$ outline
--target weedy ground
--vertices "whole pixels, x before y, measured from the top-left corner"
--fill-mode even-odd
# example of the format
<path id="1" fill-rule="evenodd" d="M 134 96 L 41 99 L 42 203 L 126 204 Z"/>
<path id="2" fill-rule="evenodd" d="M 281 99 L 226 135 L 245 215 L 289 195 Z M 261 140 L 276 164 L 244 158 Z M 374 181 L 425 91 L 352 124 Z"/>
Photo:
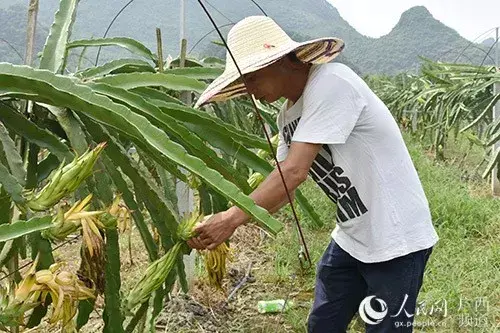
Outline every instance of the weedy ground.
<path id="1" fill-rule="evenodd" d="M 491 198 L 490 184 L 472 171 L 482 157 L 478 151 L 472 150 L 465 160 L 461 160 L 467 147 L 467 142 L 450 142 L 445 154 L 446 160 L 438 163 L 423 145 L 409 135 L 404 136 L 422 182 L 431 207 L 434 223 L 440 238 L 429 261 L 419 299 L 419 312 L 415 320 L 415 332 L 463 333 L 474 332 L 492 333 L 500 331 L 500 199 Z M 301 270 L 297 259 L 298 243 L 290 210 L 286 207 L 276 216 L 287 225 L 285 229 L 276 239 L 268 238 L 255 226 L 245 226 L 238 229 L 232 239 L 231 246 L 234 250 L 234 261 L 229 264 L 228 275 L 224 283 L 224 291 L 218 291 L 206 285 L 203 270 L 198 262 L 194 284 L 188 295 L 175 291 L 157 321 L 156 332 L 304 332 L 308 313 L 313 300 L 315 266 L 306 272 Z M 318 261 L 330 239 L 330 233 L 334 226 L 335 208 L 314 183 L 308 181 L 302 189 L 326 224 L 323 228 L 312 228 L 305 217 L 299 216 L 304 226 L 304 232 L 314 266 Z M 138 232 L 134 230 L 132 236 L 132 246 L 133 264 L 131 264 L 126 236 L 121 238 L 122 278 L 122 290 L 126 293 L 140 277 L 147 264 L 146 252 L 142 247 Z M 282 314 L 258 314 L 257 301 L 288 297 L 294 304 L 292 309 Z M 97 301 L 98 306 L 81 332 L 101 332 L 103 321 L 98 319 L 102 313 L 102 300 Z M 59 259 L 78 262 L 78 248 L 71 245 L 58 251 Z M 364 332 L 364 323 L 356 316 L 350 326 L 350 333 Z M 248 272 L 250 267 L 251 271 L 247 280 L 228 302 L 227 297 Z"/>

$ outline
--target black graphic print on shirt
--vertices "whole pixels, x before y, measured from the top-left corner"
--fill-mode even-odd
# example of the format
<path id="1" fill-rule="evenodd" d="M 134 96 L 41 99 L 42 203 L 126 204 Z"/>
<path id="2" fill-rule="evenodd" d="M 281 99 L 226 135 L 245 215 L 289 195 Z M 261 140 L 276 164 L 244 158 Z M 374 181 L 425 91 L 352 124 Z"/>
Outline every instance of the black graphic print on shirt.
<path id="1" fill-rule="evenodd" d="M 325 193 L 337 206 L 337 222 L 341 223 L 362 215 L 368 211 L 355 188 L 348 177 L 344 175 L 344 171 L 341 167 L 334 164 L 333 155 L 328 145 L 324 144 L 314 161 L 309 172 L 310 175 Z M 284 127 L 283 132 L 284 141 L 289 148 L 293 134 L 296 129 L 300 119 L 299 117 Z"/>

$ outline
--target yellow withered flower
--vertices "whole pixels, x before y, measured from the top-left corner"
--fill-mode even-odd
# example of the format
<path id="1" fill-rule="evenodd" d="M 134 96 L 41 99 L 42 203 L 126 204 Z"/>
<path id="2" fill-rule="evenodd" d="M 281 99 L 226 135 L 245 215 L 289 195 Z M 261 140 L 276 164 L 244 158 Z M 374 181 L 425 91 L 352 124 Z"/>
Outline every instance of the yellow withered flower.
<path id="1" fill-rule="evenodd" d="M 227 260 L 232 260 L 231 250 L 225 241 L 219 245 L 215 249 L 211 250 L 204 250 L 200 252 L 204 260 L 205 268 L 207 272 L 208 276 L 208 281 L 210 285 L 214 286 L 219 289 L 222 289 L 222 282 L 224 277 L 226 273 L 226 264 Z"/>
<path id="2" fill-rule="evenodd" d="M 222 286 L 222 281 L 226 272 L 226 261 L 232 259 L 230 249 L 227 243 L 223 242 L 216 247 L 215 249 L 198 251 L 201 255 L 204 261 L 206 270 L 208 275 L 209 284 L 220 289 Z M 177 232 L 179 238 L 185 241 L 195 236 L 194 228 L 198 222 L 209 219 L 212 215 L 204 216 L 193 212 L 189 217 L 179 224 Z"/>
<path id="3" fill-rule="evenodd" d="M 86 217 L 99 215 L 103 213 L 102 211 L 94 211 L 88 212 L 86 210 L 92 198 L 92 194 L 90 194 L 82 200 L 76 201 L 69 210 L 64 212 L 60 207 L 57 214 L 53 221 L 54 226 L 43 231 L 42 236 L 48 239 L 55 240 L 64 240 L 69 235 L 77 231 L 81 226 L 81 219 Z"/>
<path id="4" fill-rule="evenodd" d="M 74 273 L 63 270 L 64 264 L 60 263 L 53 264 L 47 269 L 35 271 L 38 257 L 26 273 L 24 278 L 18 286 L 15 292 L 15 302 L 20 304 L 39 301 L 45 302 L 47 295 L 50 295 L 52 302 L 51 308 L 52 312 L 49 321 L 52 325 L 60 321 L 63 328 L 74 325 L 73 319 L 76 314 L 79 300 L 91 298 L 95 298 L 95 291 L 85 286 Z"/>
<path id="5" fill-rule="evenodd" d="M 11 290 L 7 287 L 5 288 L 0 285 L 0 331 L 10 331 L 10 327 L 15 326 L 21 325 L 23 322 L 24 313 L 40 304 L 36 302 L 22 302 L 22 303 L 14 301 L 14 295 L 13 290 Z"/>
<path id="6" fill-rule="evenodd" d="M 117 222 L 118 231 L 121 233 L 128 231 L 130 232 L 132 227 L 131 220 L 131 212 L 129 208 L 121 202 L 122 197 L 121 194 L 117 194 L 114 199 L 112 205 L 108 209 L 108 213 L 116 218 Z"/>
<path id="7" fill-rule="evenodd" d="M 101 251 L 104 240 L 98 228 L 104 229 L 104 225 L 99 221 L 98 216 L 102 215 L 105 211 L 86 211 L 92 198 L 92 194 L 90 194 L 82 200 L 77 201 L 68 211 L 64 213 L 60 210 L 55 219 L 55 225 L 52 227 L 42 232 L 42 236 L 48 239 L 55 240 L 63 240 L 69 235 L 81 228 L 84 240 L 92 257 L 96 251 L 97 252 Z"/>

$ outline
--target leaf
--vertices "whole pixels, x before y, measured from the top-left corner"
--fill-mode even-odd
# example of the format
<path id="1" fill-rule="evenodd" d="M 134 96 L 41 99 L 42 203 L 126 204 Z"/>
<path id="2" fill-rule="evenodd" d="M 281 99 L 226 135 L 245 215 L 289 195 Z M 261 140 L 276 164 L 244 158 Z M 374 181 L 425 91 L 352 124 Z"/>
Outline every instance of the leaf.
<path id="1" fill-rule="evenodd" d="M 105 166 L 107 171 L 116 187 L 119 192 L 122 193 L 123 199 L 126 205 L 132 212 L 131 214 L 138 229 L 147 251 L 150 261 L 155 261 L 158 257 L 158 249 L 148 228 L 144 220 L 144 216 L 139 208 L 132 192 L 128 188 L 127 184 L 120 173 L 113 164 L 107 155 L 106 150 L 100 158 Z"/>
<path id="2" fill-rule="evenodd" d="M 39 231 L 50 228 L 52 225 L 52 216 L 44 216 L 42 217 L 34 217 L 27 221 L 23 221 L 21 220 L 13 223 L 0 225 L 0 242 L 5 242 L 5 241 L 13 239 L 26 235 L 35 231 Z"/>
<path id="3" fill-rule="evenodd" d="M 65 159 L 69 161 L 73 159 L 74 156 L 66 145 L 60 141 L 60 139 L 47 130 L 39 127 L 33 122 L 25 118 L 22 114 L 2 103 L 0 103 L 0 120 L 11 130 L 12 130 L 30 142 L 35 144 L 42 148 L 46 148 L 57 156 L 61 160 Z"/>
<path id="4" fill-rule="evenodd" d="M 29 243 L 32 247 L 31 252 L 31 259 L 34 260 L 38 255 L 39 258 L 36 270 L 48 269 L 50 265 L 54 263 L 51 245 L 49 241 L 41 237 L 40 232 L 37 231 L 29 235 Z M 26 326 L 29 328 L 32 328 L 39 325 L 44 316 L 46 315 L 48 307 L 49 307 L 52 301 L 49 295 L 44 303 L 45 304 L 41 304 L 34 309 L 30 317 Z"/>
<path id="5" fill-rule="evenodd" d="M 78 313 L 76 321 L 77 327 L 77 331 L 78 331 L 88 322 L 90 314 L 91 314 L 94 309 L 95 301 L 94 299 L 87 299 L 83 300 L 80 300 L 78 306 Z"/>
<path id="6" fill-rule="evenodd" d="M 0 63 L 0 96 L 9 96 L 10 87 L 14 87 L 17 92 L 24 91 L 35 99 L 39 96 L 43 99 L 49 99 L 52 104 L 65 106 L 88 116 L 93 119 L 119 132 L 125 137 L 133 141 L 136 146 L 144 150 L 154 159 L 163 166 L 169 165 L 165 160 L 171 161 L 194 173 L 214 189 L 227 198 L 256 220 L 259 226 L 274 235 L 282 229 L 282 224 L 275 219 L 264 209 L 255 204 L 253 200 L 244 194 L 233 184 L 225 179 L 216 171 L 207 167 L 205 163 L 196 157 L 189 155 L 183 147 L 176 143 L 171 141 L 166 134 L 153 125 L 144 117 L 136 114 L 126 107 L 112 102 L 109 98 L 96 94 L 88 87 L 77 84 L 71 79 L 44 71 L 36 70 L 29 67 Z"/>
<path id="7" fill-rule="evenodd" d="M 40 149 L 37 145 L 29 143 L 28 148 L 27 165 L 26 170 L 27 176 L 26 180 L 25 189 L 27 190 L 36 189 L 38 182 L 37 176 L 38 172 L 38 160 Z"/>
<path id="8" fill-rule="evenodd" d="M 179 169 L 177 165 L 171 162 L 167 164 L 167 163 L 161 165 L 153 159 L 147 154 L 140 149 L 137 149 L 136 151 L 141 161 L 145 166 L 147 168 L 151 170 L 154 168 L 156 168 L 155 164 L 156 164 L 160 166 L 170 173 L 171 175 L 179 180 L 184 182 L 188 182 L 187 176 Z M 174 202 L 171 199 L 170 202 Z"/>
<path id="9" fill-rule="evenodd" d="M 136 193 L 136 196 L 142 196 L 143 200 L 147 200 L 150 212 L 154 214 L 151 210 L 158 211 L 159 218 L 155 220 L 155 225 L 158 229 L 164 242 L 168 243 L 172 235 L 175 239 L 178 222 L 175 211 L 171 204 L 165 200 L 161 194 L 160 189 L 151 182 L 151 176 L 147 177 L 140 170 L 136 162 L 131 159 L 117 140 L 113 137 L 104 129 L 99 129 L 97 124 L 87 121 L 87 128 L 94 138 L 101 142 L 106 141 L 108 145 L 106 149 L 107 156 L 112 160 L 115 167 L 119 167 L 129 178 L 134 184 L 134 186 L 140 188 L 142 193 Z"/>
<path id="10" fill-rule="evenodd" d="M 0 161 L 0 183 L 7 192 L 16 203 L 23 204 L 25 200 L 22 195 L 23 188 L 18 182 L 15 177 L 10 174 L 8 169 Z"/>
<path id="11" fill-rule="evenodd" d="M 491 98 L 491 100 L 481 113 L 469 124 L 460 130 L 460 132 L 463 132 L 469 129 L 479 123 L 479 121 L 485 117 L 491 110 L 494 106 L 500 99 L 500 94 L 498 94 L 498 95 Z"/>
<path id="12" fill-rule="evenodd" d="M 3 150 L 11 173 L 20 185 L 24 187 L 25 183 L 26 173 L 23 166 L 23 162 L 20 155 L 16 148 L 15 144 L 11 138 L 4 124 L 0 120 L 0 146 L 3 146 Z"/>
<path id="13" fill-rule="evenodd" d="M 500 164 L 500 146 L 497 150 L 496 148 L 496 152 L 491 154 L 491 158 L 485 170 L 482 175 L 483 178 L 485 178 L 492 172 L 494 168 L 499 166 Z"/>
<path id="14" fill-rule="evenodd" d="M 174 103 L 179 104 L 184 104 L 182 101 L 157 89 L 150 88 L 146 87 L 138 87 L 140 88 L 135 88 L 130 90 L 131 92 L 136 93 L 140 95 L 144 98 L 149 100 L 153 99 L 157 99 L 166 102 Z"/>
<path id="15" fill-rule="evenodd" d="M 112 46 L 116 46 L 124 48 L 133 53 L 143 57 L 156 63 L 157 58 L 148 48 L 138 41 L 134 39 L 126 37 L 113 37 L 109 38 L 86 39 L 71 41 L 67 46 L 68 49 L 79 47 L 89 47 Z"/>
<path id="16" fill-rule="evenodd" d="M 149 327 L 149 331 L 153 333 L 157 333 L 156 324 L 156 320 L 158 316 L 163 308 L 165 295 L 165 291 L 163 287 L 159 287 L 153 294 L 153 296 L 151 302 L 152 303 L 151 312 L 149 320 L 147 320 L 147 323 Z"/>
<path id="17" fill-rule="evenodd" d="M 192 129 L 201 135 L 205 140 L 210 141 L 212 145 L 221 149 L 232 157 L 240 161 L 255 171 L 267 176 L 274 168 L 269 163 L 241 145 L 234 144 L 229 143 L 218 136 L 214 136 L 211 131 L 194 126 Z M 305 214 L 316 227 L 322 227 L 324 224 L 322 220 L 308 201 L 306 197 L 303 196 L 299 189 L 296 189 L 295 194 L 298 203 Z"/>
<path id="18" fill-rule="evenodd" d="M 136 195 L 141 198 L 145 205 L 151 217 L 152 223 L 157 229 L 160 235 L 162 247 L 167 251 L 174 245 L 174 242 L 177 238 L 177 234 L 175 231 L 171 233 L 168 227 L 175 221 L 174 217 L 170 217 L 166 218 L 162 214 L 164 210 L 160 209 L 160 207 L 155 206 L 151 197 L 144 193 L 145 189 L 141 187 L 134 183 L 134 191 Z"/>
<path id="19" fill-rule="evenodd" d="M 89 78 L 100 77 L 110 74 L 112 74 L 126 67 L 132 67 L 136 68 L 138 72 L 144 72 L 146 71 L 151 72 L 155 71 L 153 67 L 148 63 L 144 61 L 136 59 L 120 59 L 111 61 L 101 66 L 94 67 L 75 73 L 75 76 L 85 79 Z"/>
<path id="20" fill-rule="evenodd" d="M 120 290 L 121 286 L 120 271 L 120 256 L 118 231 L 115 229 L 106 229 L 106 235 L 105 250 L 106 254 L 105 277 L 105 305 L 103 315 L 104 325 L 103 332 L 110 333 L 119 332 L 124 332 L 123 327 L 124 316 L 121 312 L 121 307 Z"/>
<path id="21" fill-rule="evenodd" d="M 53 170 L 55 170 L 61 163 L 61 161 L 53 154 L 49 154 L 46 158 L 41 161 L 40 162 L 37 166 L 37 183 L 39 183 L 47 178 Z"/>
<path id="22" fill-rule="evenodd" d="M 57 118 L 58 122 L 65 132 L 69 140 L 71 145 L 79 155 L 83 154 L 87 150 L 88 146 L 83 130 L 80 124 L 71 110 L 67 109 L 63 107 L 58 107 L 50 105 L 45 105 L 41 104 L 44 106 Z"/>
<path id="23" fill-rule="evenodd" d="M 186 275 L 184 262 L 183 259 L 183 255 L 182 250 L 179 255 L 179 259 L 177 260 L 176 267 L 178 278 L 183 292 L 187 294 L 189 290 L 189 286 Z"/>
<path id="24" fill-rule="evenodd" d="M 2 267 L 6 264 L 7 264 L 10 259 L 16 255 L 15 252 L 15 244 L 14 240 L 10 240 L 10 241 L 5 242 L 2 247 L 0 253 L 0 267 Z"/>
<path id="25" fill-rule="evenodd" d="M 140 87 L 151 87 L 155 86 L 177 91 L 193 91 L 201 93 L 205 90 L 206 84 L 200 81 L 190 78 L 172 74 L 154 73 L 128 73 L 124 74 L 111 75 L 101 78 L 95 79 L 94 82 L 107 84 L 119 88 L 128 90 Z"/>
<path id="26" fill-rule="evenodd" d="M 107 206 L 112 204 L 114 196 L 113 192 L 115 189 L 112 181 L 109 175 L 105 171 L 105 167 L 101 160 L 97 160 L 96 164 L 101 172 L 95 172 L 94 176 L 96 184 L 95 185 L 96 191 L 98 194 L 98 198 Z"/>
<path id="27" fill-rule="evenodd" d="M 138 309 L 126 327 L 125 332 L 128 333 L 132 333 L 139 322 L 147 311 L 149 307 L 149 303 L 148 302 L 144 302 Z"/>
<path id="28" fill-rule="evenodd" d="M 306 216 L 310 219 L 314 226 L 318 228 L 321 228 L 324 224 L 320 217 L 316 212 L 315 210 L 308 201 L 307 199 L 298 188 L 295 191 L 295 197 L 297 201 L 297 202 Z"/>
<path id="29" fill-rule="evenodd" d="M 184 60 L 184 67 L 202 67 L 203 65 L 196 59 L 191 58 L 187 58 L 185 59 Z M 180 64 L 180 59 L 181 58 L 177 57 L 170 62 L 170 66 L 173 67 L 178 68 Z"/>
<path id="30" fill-rule="evenodd" d="M 155 168 L 158 175 L 160 188 L 163 188 L 163 192 L 165 199 L 171 203 L 178 216 L 178 200 L 176 192 L 176 180 L 173 174 L 169 174 L 166 169 L 165 169 L 159 164 L 155 162 Z"/>
<path id="31" fill-rule="evenodd" d="M 237 128 L 229 123 L 225 123 L 218 118 L 211 116 L 206 113 L 200 111 L 189 107 L 154 99 L 150 101 L 165 113 L 173 117 L 178 120 L 188 123 L 199 125 L 209 129 L 213 132 L 216 132 L 220 135 L 227 137 L 233 138 L 234 141 L 238 141 L 247 146 L 268 150 L 269 148 L 267 141 L 255 135 L 246 132 Z"/>
<path id="32" fill-rule="evenodd" d="M 168 74 L 173 74 L 191 78 L 201 80 L 206 80 L 215 79 L 223 73 L 223 69 L 218 68 L 202 67 L 185 67 L 181 68 L 175 68 L 167 70 L 163 73 Z"/>
<path id="33" fill-rule="evenodd" d="M 224 68 L 225 64 L 225 61 L 222 59 L 215 57 L 205 57 L 207 58 L 203 58 L 201 61 L 204 66 L 213 66 L 220 67 Z"/>
<path id="34" fill-rule="evenodd" d="M 245 178 L 241 177 L 226 161 L 219 157 L 214 151 L 210 149 L 202 142 L 200 138 L 186 128 L 174 118 L 164 113 L 154 105 L 143 99 L 140 95 L 134 94 L 125 90 L 102 84 L 95 84 L 91 86 L 98 92 L 106 95 L 125 104 L 130 108 L 148 118 L 154 125 L 163 130 L 184 146 L 189 153 L 196 156 L 205 162 L 211 168 L 218 171 L 227 179 L 238 185 L 246 194 L 252 191 Z"/>
<path id="35" fill-rule="evenodd" d="M 500 131 L 490 137 L 487 142 L 486 145 L 487 146 L 491 146 L 493 145 L 500 140 Z"/>
<path id="36" fill-rule="evenodd" d="M 208 142 L 213 146 L 220 149 L 230 156 L 236 159 L 255 171 L 266 175 L 273 170 L 273 167 L 265 160 L 261 158 L 238 142 L 233 141 L 225 136 L 220 135 L 220 132 L 212 131 L 210 128 L 198 125 L 188 125 L 187 127 L 198 134 L 200 137 Z"/>
<path id="37" fill-rule="evenodd" d="M 76 10 L 79 0 L 61 0 L 59 4 L 59 8 L 55 15 L 54 21 L 51 27 L 50 32 L 43 50 L 40 62 L 40 68 L 49 70 L 56 73 L 60 73 L 65 61 L 66 53 L 66 45 L 68 41 L 76 14 Z"/>

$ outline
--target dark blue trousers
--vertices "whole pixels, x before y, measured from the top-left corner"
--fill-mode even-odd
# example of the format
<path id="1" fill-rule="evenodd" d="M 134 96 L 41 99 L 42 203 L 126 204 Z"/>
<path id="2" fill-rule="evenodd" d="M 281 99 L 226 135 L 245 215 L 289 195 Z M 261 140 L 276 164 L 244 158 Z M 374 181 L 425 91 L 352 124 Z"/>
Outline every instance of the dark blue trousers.
<path id="1" fill-rule="evenodd" d="M 370 333 L 393 332 L 412 332 L 417 296 L 422 284 L 424 270 L 433 247 L 383 262 L 375 263 L 364 263 L 354 258 L 341 248 L 332 240 L 317 266 L 316 282 L 314 303 L 308 319 L 308 333 L 344 333 L 356 312 L 360 310 L 360 316 L 366 324 L 366 332 Z"/>

